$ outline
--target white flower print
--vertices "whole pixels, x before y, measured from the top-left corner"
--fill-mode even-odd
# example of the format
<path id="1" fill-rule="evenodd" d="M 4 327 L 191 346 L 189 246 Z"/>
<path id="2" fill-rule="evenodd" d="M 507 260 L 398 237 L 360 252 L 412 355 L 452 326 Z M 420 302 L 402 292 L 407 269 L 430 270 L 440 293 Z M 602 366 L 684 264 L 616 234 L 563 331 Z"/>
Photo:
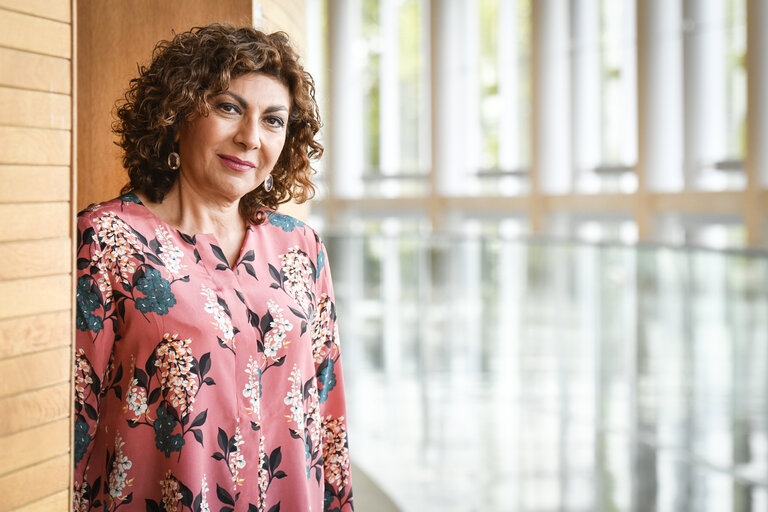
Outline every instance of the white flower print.
<path id="1" fill-rule="evenodd" d="M 148 406 L 147 399 L 146 389 L 140 386 L 137 379 L 134 376 L 131 380 L 126 393 L 125 404 L 123 408 L 124 412 L 132 411 L 136 419 L 147 413 Z M 131 357 L 131 374 L 134 374 L 135 364 L 135 357 Z"/>
<path id="2" fill-rule="evenodd" d="M 174 279 L 180 277 L 183 270 L 186 270 L 186 265 L 182 265 L 183 253 L 180 248 L 174 245 L 170 235 L 163 226 L 158 226 L 155 230 L 156 237 L 160 245 L 160 253 L 159 257 L 167 269 Z"/>
<path id="3" fill-rule="evenodd" d="M 191 339 L 182 340 L 178 339 L 178 334 L 171 335 L 167 333 L 163 335 L 163 340 L 158 346 L 155 352 L 156 358 L 154 364 L 159 370 L 159 379 L 162 388 L 168 390 L 168 399 L 174 407 L 178 408 L 181 417 L 192 412 L 196 394 L 199 388 L 198 377 L 192 370 L 194 361 L 191 351 Z"/>
<path id="4" fill-rule="evenodd" d="M 76 398 L 79 404 L 85 404 L 85 389 L 93 382 L 91 374 L 92 368 L 85 354 L 84 349 L 80 348 L 77 352 L 75 358 L 75 372 L 74 374 Z"/>
<path id="5" fill-rule="evenodd" d="M 294 364 L 289 380 L 291 383 L 291 388 L 284 400 L 285 404 L 290 406 L 290 414 L 286 416 L 286 420 L 296 422 L 298 432 L 303 432 L 305 421 L 303 406 L 302 387 L 301 374 L 300 370 L 296 364 Z"/>
<path id="6" fill-rule="evenodd" d="M 280 256 L 282 268 L 282 272 L 285 277 L 285 290 L 304 310 L 308 310 L 310 303 L 309 291 L 313 272 L 310 263 L 308 256 L 297 246 L 289 249 L 287 253 Z"/>
<path id="7" fill-rule="evenodd" d="M 88 483 L 84 481 L 82 484 L 78 482 L 74 482 L 73 497 L 73 512 L 87 512 L 90 508 L 90 503 L 88 498 L 89 494 L 89 487 Z"/>
<path id="8" fill-rule="evenodd" d="M 201 485 L 201 495 L 200 512 L 211 512 L 207 501 L 207 496 L 208 488 L 206 476 L 207 475 L 203 474 Z"/>
<path id="9" fill-rule="evenodd" d="M 128 470 L 132 467 L 132 462 L 123 454 L 123 447 L 125 444 L 119 432 L 115 439 L 115 449 L 114 460 L 111 471 L 109 475 L 109 495 L 111 500 L 116 503 L 124 500 L 123 493 L 125 487 L 132 485 L 134 478 L 128 479 L 127 474 Z"/>
<path id="10" fill-rule="evenodd" d="M 234 437 L 234 449 L 230 451 L 228 461 L 230 471 L 232 475 L 233 482 L 235 486 L 241 486 L 244 482 L 244 478 L 240 476 L 240 470 L 246 466 L 246 462 L 243 454 L 240 448 L 244 443 L 240 431 L 240 427 L 237 425 Z"/>
<path id="11" fill-rule="evenodd" d="M 213 290 L 202 285 L 202 289 L 201 294 L 207 299 L 204 307 L 205 311 L 212 314 L 214 318 L 212 325 L 216 326 L 218 330 L 222 332 L 222 336 L 225 343 L 230 347 L 234 347 L 234 331 L 232 323 L 223 306 L 218 302 L 218 298 Z"/>
<path id="12" fill-rule="evenodd" d="M 250 407 L 245 408 L 248 414 L 254 414 L 260 421 L 260 382 L 261 370 L 258 365 L 250 355 L 245 371 L 248 375 L 248 379 L 243 390 L 243 396 L 249 399 Z"/>
<path id="13" fill-rule="evenodd" d="M 264 338 L 264 352 L 267 357 L 275 358 L 277 355 L 278 350 L 287 346 L 291 341 L 285 341 L 287 331 L 291 331 L 293 327 L 291 323 L 283 317 L 283 309 L 270 299 L 267 303 L 269 312 L 272 317 L 272 321 L 270 324 L 271 329 L 266 334 Z"/>
<path id="14" fill-rule="evenodd" d="M 103 273 L 110 272 L 118 277 L 126 284 L 130 284 L 130 278 L 136 270 L 136 263 L 132 256 L 144 253 L 138 239 L 128 226 L 113 212 L 107 212 L 106 214 L 95 219 L 96 229 L 96 236 L 102 248 L 94 250 L 91 261 Z M 107 285 L 108 281 L 100 276 L 99 285 L 103 293 L 107 294 L 107 289 L 101 287 Z M 111 287 L 109 291 L 111 296 Z"/>

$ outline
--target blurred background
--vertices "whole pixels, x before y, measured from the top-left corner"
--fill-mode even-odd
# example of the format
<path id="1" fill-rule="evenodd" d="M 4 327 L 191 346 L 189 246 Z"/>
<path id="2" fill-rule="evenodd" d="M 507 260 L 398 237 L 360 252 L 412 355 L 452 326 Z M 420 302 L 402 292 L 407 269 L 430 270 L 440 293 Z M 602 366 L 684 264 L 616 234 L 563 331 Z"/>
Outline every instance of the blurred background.
<path id="1" fill-rule="evenodd" d="M 0 510 L 66 510 L 70 461 L 70 364 L 72 340 L 72 219 L 80 207 L 116 196 L 125 179 L 110 129 L 112 106 L 158 40 L 209 21 L 229 21 L 289 32 L 315 79 L 325 126 L 321 134 L 327 153 L 317 165 L 318 196 L 309 204 L 284 207 L 320 231 L 328 247 L 340 320 L 357 504 L 360 512 L 577 512 L 750 512 L 768 510 L 768 143 L 768 2 L 761 0 L 143 0 L 0 0 L 0 369 Z"/>

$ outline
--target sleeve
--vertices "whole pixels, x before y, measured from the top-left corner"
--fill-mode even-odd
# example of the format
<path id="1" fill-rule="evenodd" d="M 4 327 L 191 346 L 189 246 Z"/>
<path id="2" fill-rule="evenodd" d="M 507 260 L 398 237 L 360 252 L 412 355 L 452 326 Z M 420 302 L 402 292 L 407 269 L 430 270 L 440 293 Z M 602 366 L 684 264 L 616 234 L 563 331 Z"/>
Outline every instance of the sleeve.
<path id="1" fill-rule="evenodd" d="M 88 212 L 78 216 L 76 260 L 77 273 L 76 294 L 75 366 L 74 371 L 74 502 L 88 500 L 89 495 L 98 492 L 98 483 L 86 481 L 87 468 L 98 471 L 103 463 L 88 463 L 92 452 L 93 440 L 99 421 L 100 400 L 108 386 L 110 359 L 115 338 L 116 313 L 112 296 L 112 277 L 109 264 L 110 251 L 102 248 L 99 242 L 98 224 L 93 223 Z"/>
<path id="2" fill-rule="evenodd" d="M 325 510 L 339 512 L 352 512 L 353 504 L 346 416 L 346 407 L 340 348 L 336 318 L 336 309 L 330 271 L 325 247 L 320 239 L 316 238 L 318 247 L 316 261 L 316 302 L 311 324 L 312 342 L 319 393 L 325 482 Z"/>

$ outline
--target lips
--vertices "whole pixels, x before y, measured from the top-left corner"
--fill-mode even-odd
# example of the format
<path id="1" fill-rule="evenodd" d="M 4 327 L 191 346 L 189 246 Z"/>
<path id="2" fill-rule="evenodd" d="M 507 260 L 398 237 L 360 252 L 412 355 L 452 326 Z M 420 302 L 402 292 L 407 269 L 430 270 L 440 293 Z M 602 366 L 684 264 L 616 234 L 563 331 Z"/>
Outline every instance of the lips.
<path id="1" fill-rule="evenodd" d="M 255 164 L 249 161 L 242 160 L 232 155 L 224 154 L 218 154 L 219 159 L 228 167 L 236 171 L 240 172 L 244 172 L 249 171 L 255 167 Z"/>

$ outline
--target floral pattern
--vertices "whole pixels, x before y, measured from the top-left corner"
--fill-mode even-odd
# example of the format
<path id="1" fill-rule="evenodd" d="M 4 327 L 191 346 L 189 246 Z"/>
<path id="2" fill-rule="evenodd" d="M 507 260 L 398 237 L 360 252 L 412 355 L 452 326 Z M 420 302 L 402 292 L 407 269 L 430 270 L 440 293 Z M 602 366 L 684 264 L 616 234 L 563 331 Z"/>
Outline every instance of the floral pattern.
<path id="1" fill-rule="evenodd" d="M 191 512 L 306 510 L 345 512 L 353 510 L 345 416 L 344 392 L 335 308 L 325 249 L 315 232 L 297 219 L 268 210 L 266 223 L 248 226 L 240 260 L 230 267 L 212 235 L 186 235 L 157 219 L 131 192 L 115 200 L 90 207 L 79 215 L 77 245 L 76 326 L 77 330 L 73 386 L 75 472 L 72 509 L 78 512 L 128 510 Z"/>

